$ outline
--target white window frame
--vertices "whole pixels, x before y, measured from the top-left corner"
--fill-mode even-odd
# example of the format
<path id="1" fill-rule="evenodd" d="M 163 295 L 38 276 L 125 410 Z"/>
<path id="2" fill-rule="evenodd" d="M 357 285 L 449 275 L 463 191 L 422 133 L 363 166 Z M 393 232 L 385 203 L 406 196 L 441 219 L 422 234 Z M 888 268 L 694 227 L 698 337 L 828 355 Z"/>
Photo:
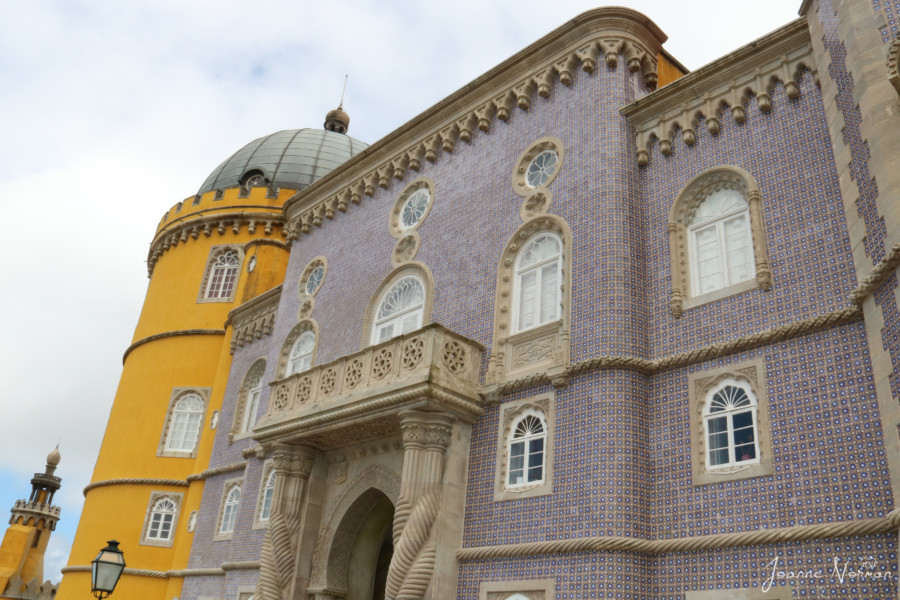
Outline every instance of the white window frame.
<path id="1" fill-rule="evenodd" d="M 535 410 L 529 409 L 517 417 L 516 421 L 510 429 L 510 433 L 507 442 L 507 465 L 505 487 L 509 489 L 527 488 L 542 485 L 545 481 L 547 471 L 546 467 L 548 432 L 548 424 L 544 415 Z M 531 442 L 538 439 L 542 440 L 542 446 L 540 460 L 541 475 L 540 480 L 528 481 L 528 472 L 537 465 L 530 462 L 532 455 L 530 451 Z M 514 483 L 510 481 L 512 474 L 513 446 L 517 444 L 522 444 L 523 452 L 522 481 Z M 540 434 L 530 434 L 520 438 L 516 438 L 516 433 L 520 425 L 529 418 L 537 419 L 542 429 Z"/>
<path id="2" fill-rule="evenodd" d="M 191 458 L 195 457 L 202 437 L 205 414 L 208 404 L 209 388 L 174 388 L 169 404 L 156 456 L 164 457 Z M 176 447 L 173 434 L 177 425 L 184 415 L 190 416 L 194 414 L 198 415 L 193 447 L 188 448 L 181 446 Z M 202 407 L 199 412 L 189 411 L 182 411 L 178 409 L 180 403 L 191 396 L 199 397 Z"/>
<path id="3" fill-rule="evenodd" d="M 728 211 L 713 218 L 698 222 L 694 218 L 689 226 L 687 235 L 690 261 L 691 287 L 691 296 L 696 297 L 714 293 L 740 283 L 752 280 L 756 273 L 756 267 L 754 263 L 754 250 L 749 205 L 741 192 L 725 188 L 707 196 L 697 209 L 697 211 L 717 193 L 728 192 L 741 194 L 742 204 Z M 715 226 L 717 251 L 723 285 L 714 289 L 702 291 L 700 285 L 700 273 L 699 252 L 697 237 L 700 232 Z M 732 280 L 724 228 L 725 223 L 737 217 L 742 217 L 744 224 L 744 239 L 749 250 L 750 264 L 745 278 Z"/>
<path id="4" fill-rule="evenodd" d="M 256 422 L 263 385 L 265 368 L 264 363 L 262 368 L 259 372 L 258 379 L 253 386 L 248 389 L 246 398 L 244 403 L 244 407 L 240 433 L 245 434 L 249 433 L 252 429 Z M 257 366 L 255 362 L 248 372 L 248 376 L 257 376 L 253 371 Z M 252 380 L 247 383 L 254 384 Z"/>
<path id="5" fill-rule="evenodd" d="M 198 394 L 185 394 L 178 399 L 173 407 L 172 416 L 166 441 L 165 450 L 173 452 L 183 452 L 192 453 L 196 449 L 201 434 L 205 404 L 202 397 Z M 176 429 L 179 425 L 180 417 L 185 421 L 183 437 L 178 441 L 182 444 L 176 447 L 174 444 Z M 196 399 L 200 406 L 199 410 L 183 408 L 179 408 L 185 401 Z M 190 436 L 190 429 L 194 429 L 193 440 L 188 448 L 187 444 Z M 196 417 L 194 423 L 190 422 L 192 417 Z"/>
<path id="6" fill-rule="evenodd" d="M 241 260 L 240 253 L 233 249 L 228 249 L 216 255 L 209 269 L 204 296 L 205 300 L 224 300 L 232 298 L 238 282 Z M 221 262 L 233 257 L 233 262 L 228 264 Z M 221 280 L 216 278 L 221 273 Z"/>
<path id="7" fill-rule="evenodd" d="M 146 539 L 161 542 L 169 541 L 173 537 L 175 516 L 177 515 L 177 506 L 173 500 L 168 497 L 162 497 L 156 501 L 151 509 Z M 171 507 L 171 509 L 159 507 L 164 503 L 168 503 Z"/>
<path id="8" fill-rule="evenodd" d="M 301 333 L 293 343 L 288 359 L 286 376 L 305 371 L 312 367 L 312 360 L 316 345 L 316 333 L 312 330 L 306 330 Z M 311 339 L 311 344 L 308 351 L 300 352 L 302 341 Z"/>
<path id="9" fill-rule="evenodd" d="M 170 492 L 154 491 L 150 494 L 140 541 L 141 545 L 164 547 L 173 547 L 183 497 L 183 494 Z M 170 517 L 167 537 L 163 537 L 158 534 L 162 531 L 162 524 L 167 516 Z M 169 502 L 173 507 L 172 511 L 159 511 L 158 506 L 164 502 Z M 156 535 L 152 535 L 155 522 L 159 516 L 159 528 Z"/>
<path id="10" fill-rule="evenodd" d="M 711 471 L 751 466 L 760 462 L 758 415 L 758 404 L 756 396 L 751 387 L 748 383 L 730 377 L 720 382 L 708 392 L 704 405 L 703 416 L 703 433 L 705 437 L 706 459 L 706 468 Z M 752 438 L 754 457 L 750 459 L 738 461 L 736 453 L 738 444 L 735 439 L 733 427 L 734 417 L 747 413 L 751 415 Z M 725 418 L 726 422 L 727 447 L 729 458 L 729 462 L 715 465 L 711 464 L 712 449 L 711 444 L 710 420 Z M 741 390 L 747 395 L 750 405 L 726 410 L 714 413 L 710 412 L 713 399 L 718 393 L 723 391 L 727 388 L 737 388 Z"/>
<path id="11" fill-rule="evenodd" d="M 271 510 L 274 500 L 274 496 L 276 480 L 276 472 L 272 463 L 269 463 L 263 471 L 263 475 L 260 481 L 259 492 L 254 528 L 258 528 L 267 527 L 271 517 Z M 268 514 L 264 514 L 268 500 Z"/>
<path id="12" fill-rule="evenodd" d="M 425 307 L 427 300 L 427 289 L 425 283 L 418 274 L 409 274 L 401 277 L 392 283 L 379 299 L 374 313 L 370 343 L 374 345 L 420 328 L 423 323 Z M 398 286 L 409 280 L 415 281 L 421 291 L 421 299 L 417 304 L 406 306 L 391 315 L 384 317 L 379 317 L 387 300 Z M 391 335 L 382 339 L 379 334 L 381 330 L 387 326 L 391 326 Z M 404 325 L 411 317 L 415 317 L 415 325 L 409 328 Z"/>
<path id="13" fill-rule="evenodd" d="M 214 536 L 214 539 L 219 540 L 231 539 L 236 528 L 240 510 L 243 491 L 242 487 L 243 479 L 235 479 L 224 482 L 223 491 L 218 520 Z"/>
<path id="14" fill-rule="evenodd" d="M 562 266 L 563 252 L 563 240 L 555 232 L 539 231 L 529 238 L 518 252 L 515 263 L 512 306 L 513 310 L 512 321 L 513 329 L 512 333 L 517 333 L 537 328 L 545 324 L 560 320 L 562 312 L 562 296 L 563 270 Z M 522 292 L 522 278 L 532 272 L 536 273 L 535 282 L 535 288 L 538 294 L 536 299 L 537 305 L 535 322 L 524 328 L 520 322 L 522 317 L 520 304 Z M 555 274 L 557 285 L 554 290 L 554 296 L 551 302 L 555 308 L 554 313 L 551 317 L 546 319 L 542 317 L 544 305 L 541 299 L 541 292 L 544 267 L 556 262 Z M 522 267 L 521 263 L 527 251 L 540 239 L 546 237 L 551 237 L 556 243 L 559 250 L 555 256 L 549 257 L 526 267 Z"/>

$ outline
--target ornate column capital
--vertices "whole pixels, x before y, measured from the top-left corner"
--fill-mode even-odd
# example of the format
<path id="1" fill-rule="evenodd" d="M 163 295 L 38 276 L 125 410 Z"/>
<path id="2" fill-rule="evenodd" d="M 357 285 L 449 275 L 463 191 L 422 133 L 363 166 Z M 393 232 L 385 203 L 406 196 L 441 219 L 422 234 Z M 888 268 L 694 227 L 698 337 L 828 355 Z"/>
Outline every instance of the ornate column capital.
<path id="1" fill-rule="evenodd" d="M 308 477 L 314 464 L 315 456 L 313 449 L 300 446 L 293 446 L 285 444 L 280 444 L 275 448 L 273 460 L 275 471 L 279 476 L 296 475 Z"/>
<path id="2" fill-rule="evenodd" d="M 453 418 L 446 414 L 412 410 L 400 412 L 400 416 L 404 448 L 438 449 L 442 451 L 446 449 L 451 439 Z"/>

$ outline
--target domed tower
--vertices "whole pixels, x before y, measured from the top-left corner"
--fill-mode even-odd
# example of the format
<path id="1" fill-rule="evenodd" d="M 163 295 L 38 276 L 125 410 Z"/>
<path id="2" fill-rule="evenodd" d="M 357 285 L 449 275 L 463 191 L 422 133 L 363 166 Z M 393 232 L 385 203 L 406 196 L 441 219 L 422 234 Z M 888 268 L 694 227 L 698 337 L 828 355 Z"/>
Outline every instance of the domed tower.
<path id="1" fill-rule="evenodd" d="M 10 524 L 0 545 L 0 598 L 30 599 L 51 598 L 55 587 L 49 582 L 43 582 L 44 555 L 52 532 L 55 528 L 60 516 L 60 507 L 52 505 L 54 494 L 60 487 L 61 479 L 53 474 L 60 461 L 60 454 L 57 447 L 48 456 L 44 473 L 36 473 L 31 481 L 32 490 L 28 500 L 17 500 L 11 512 Z"/>
<path id="2" fill-rule="evenodd" d="M 136 598 L 168 600 L 180 593 L 182 578 L 174 572 L 187 566 L 196 511 L 199 507 L 223 394 L 231 364 L 232 336 L 230 313 L 282 283 L 289 252 L 282 207 L 285 201 L 364 149 L 368 145 L 346 135 L 349 117 L 340 109 L 330 112 L 325 129 L 303 129 L 282 131 L 254 140 L 228 158 L 211 173 L 195 195 L 175 205 L 163 215 L 150 246 L 148 258 L 149 287 L 131 345 L 124 351 L 123 370 L 91 482 L 85 489 L 85 505 L 59 592 L 60 599 L 82 598 L 90 587 L 89 563 L 106 539 L 119 539 L 129 566 L 117 587 Z"/>

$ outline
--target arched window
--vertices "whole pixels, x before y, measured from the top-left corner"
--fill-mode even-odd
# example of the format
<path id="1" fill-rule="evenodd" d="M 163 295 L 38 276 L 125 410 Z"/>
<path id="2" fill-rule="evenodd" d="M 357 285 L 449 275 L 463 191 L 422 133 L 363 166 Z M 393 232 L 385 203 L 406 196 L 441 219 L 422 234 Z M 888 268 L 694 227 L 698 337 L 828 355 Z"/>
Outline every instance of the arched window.
<path id="1" fill-rule="evenodd" d="M 425 302 L 425 288 L 420 278 L 415 275 L 406 275 L 396 281 L 381 298 L 375 316 L 372 328 L 371 344 L 376 344 L 387 340 L 391 338 L 417 329 L 422 326 Z"/>
<path id="2" fill-rule="evenodd" d="M 546 424 L 540 416 L 532 412 L 528 412 L 516 423 L 509 440 L 508 455 L 508 470 L 507 487 L 517 487 L 541 484 L 544 478 L 547 430 Z"/>
<path id="3" fill-rule="evenodd" d="M 514 298 L 514 332 L 524 331 L 555 320 L 560 317 L 561 296 L 561 264 L 562 242 L 556 234 L 548 232 L 542 232 L 533 236 L 523 247 L 517 256 L 515 273 Z"/>
<path id="4" fill-rule="evenodd" d="M 699 174 L 688 182 L 672 205 L 668 225 L 672 288 L 669 301 L 670 313 L 679 318 L 684 310 L 756 288 L 766 291 L 772 288 L 772 279 L 765 242 L 761 204 L 761 194 L 754 178 L 747 172 L 732 166 L 719 166 Z"/>
<path id="5" fill-rule="evenodd" d="M 288 375 L 304 371 L 310 368 L 315 344 L 315 335 L 313 331 L 306 330 L 297 338 L 292 347 L 289 358 L 287 374 Z"/>
<path id="6" fill-rule="evenodd" d="M 274 493 L 276 473 L 274 469 L 273 469 L 266 478 L 261 497 L 260 502 L 259 516 L 258 519 L 261 522 L 267 522 L 270 517 L 272 504 Z"/>
<path id="7" fill-rule="evenodd" d="M 173 528 L 177 507 L 174 501 L 167 497 L 163 497 L 154 504 L 151 510 L 150 521 L 145 539 L 159 541 L 167 541 L 172 538 Z"/>
<path id="8" fill-rule="evenodd" d="M 240 256 L 236 250 L 226 250 L 216 256 L 214 261 L 209 269 L 206 288 L 204 295 L 204 299 L 227 299 L 232 297 L 236 285 L 240 260 Z"/>
<path id="9" fill-rule="evenodd" d="M 688 229 L 688 235 L 692 270 L 692 295 L 697 296 L 724 288 L 751 279 L 755 276 L 755 270 L 751 232 L 749 206 L 741 191 L 727 188 L 717 190 L 707 196 L 697 209 Z"/>
<path id="10" fill-rule="evenodd" d="M 241 485 L 235 485 L 227 490 L 223 505 L 221 523 L 219 531 L 220 534 L 229 534 L 233 532 L 235 527 L 241 496 Z"/>
<path id="11" fill-rule="evenodd" d="M 252 365 L 247 374 L 241 390 L 241 394 L 246 396 L 243 399 L 243 410 L 241 416 L 240 428 L 238 433 L 246 433 L 250 431 L 256 422 L 263 382 L 263 377 L 265 369 L 265 360 L 258 360 Z"/>
<path id="12" fill-rule="evenodd" d="M 759 462 L 759 453 L 757 429 L 757 400 L 749 385 L 735 379 L 727 379 L 709 391 L 703 414 L 704 427 L 706 434 L 706 466 L 710 469 L 724 468 Z"/>
<path id="13" fill-rule="evenodd" d="M 198 394 L 187 394 L 180 398 L 174 406 L 167 437 L 165 449 L 169 451 L 186 452 L 193 452 L 196 446 L 200 431 L 201 422 L 204 410 L 204 403 Z"/>

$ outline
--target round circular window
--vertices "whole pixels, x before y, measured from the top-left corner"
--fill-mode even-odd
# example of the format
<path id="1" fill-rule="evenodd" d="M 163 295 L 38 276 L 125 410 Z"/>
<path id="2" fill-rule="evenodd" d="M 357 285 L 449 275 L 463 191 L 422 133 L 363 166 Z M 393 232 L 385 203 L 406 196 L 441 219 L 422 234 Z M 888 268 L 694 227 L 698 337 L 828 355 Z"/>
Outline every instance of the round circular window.
<path id="1" fill-rule="evenodd" d="M 324 267 L 320 264 L 315 267 L 309 275 L 306 281 L 305 288 L 306 294 L 313 295 L 318 289 L 321 284 L 324 277 Z"/>
<path id="2" fill-rule="evenodd" d="M 537 155 L 530 163 L 527 168 L 526 175 L 526 184 L 531 188 L 541 187 L 549 181 L 556 170 L 559 159 L 557 153 L 553 150 L 545 150 Z"/>
<path id="3" fill-rule="evenodd" d="M 421 222 L 427 212 L 430 199 L 430 193 L 428 188 L 424 187 L 417 190 L 408 197 L 401 210 L 400 219 L 400 229 L 407 230 L 413 228 Z"/>

